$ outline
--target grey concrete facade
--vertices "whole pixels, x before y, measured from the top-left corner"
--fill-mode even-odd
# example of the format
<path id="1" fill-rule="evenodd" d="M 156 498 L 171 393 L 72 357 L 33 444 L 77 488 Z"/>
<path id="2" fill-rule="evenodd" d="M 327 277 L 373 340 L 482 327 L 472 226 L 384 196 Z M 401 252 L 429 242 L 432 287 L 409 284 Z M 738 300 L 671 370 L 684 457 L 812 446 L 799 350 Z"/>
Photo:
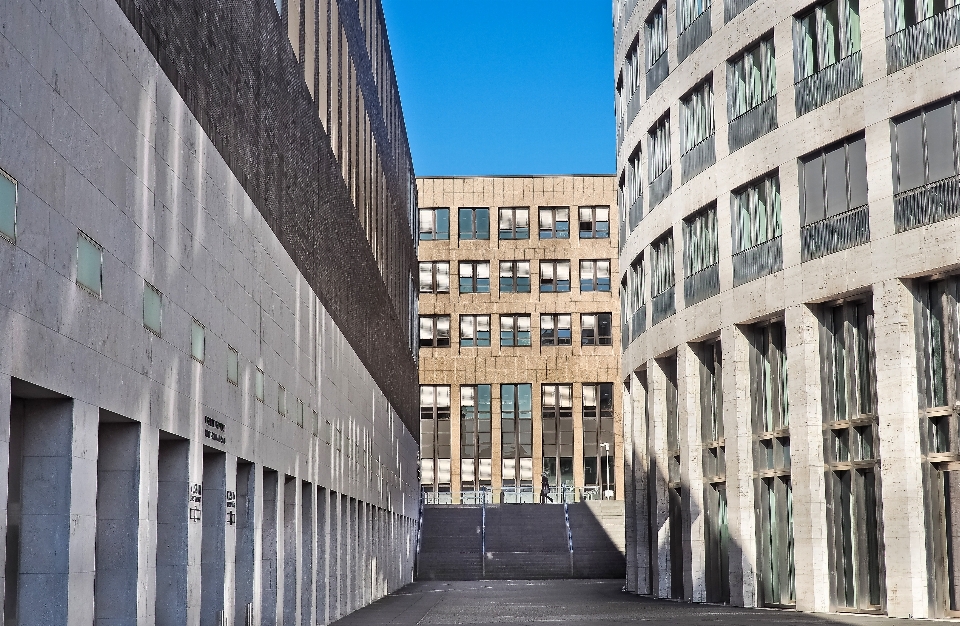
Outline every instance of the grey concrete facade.
<path id="1" fill-rule="evenodd" d="M 957 193 L 936 191 L 957 186 L 957 93 L 960 47 L 935 35 L 934 24 L 958 24 L 957 7 L 900 21 L 897 0 L 842 3 L 838 40 L 851 44 L 832 64 L 804 46 L 804 19 L 829 20 L 822 2 L 770 0 L 742 1 L 629 0 L 614 2 L 621 224 L 626 231 L 619 261 L 625 291 L 638 284 L 638 317 L 628 303 L 624 318 L 634 325 L 622 356 L 629 589 L 635 593 L 748 606 L 795 607 L 801 611 L 885 613 L 894 617 L 939 617 L 956 615 L 953 482 L 956 448 L 955 369 L 942 374 L 940 350 L 955 356 L 955 331 L 939 331 L 942 319 L 956 324 L 957 298 L 945 296 L 960 264 Z M 751 105 L 742 106 L 736 66 L 754 48 L 757 77 L 771 81 Z M 703 84 L 712 86 L 708 129 L 695 146 L 687 105 Z M 700 266 L 689 244 L 697 217 L 713 211 L 716 227 L 704 241 L 715 256 Z M 653 318 L 661 292 L 654 268 L 668 267 L 676 303 L 667 315 Z M 650 157 L 664 154 L 652 136 L 663 118 L 670 120 L 665 169 L 674 175 L 665 185 Z M 843 181 L 844 209 L 817 215 L 813 198 L 822 203 L 831 179 Z M 919 112 L 931 129 L 918 141 L 919 157 L 910 156 L 907 129 Z M 777 227 L 748 242 L 763 204 Z M 671 263 L 657 262 L 657 245 L 668 236 L 676 242 Z M 862 184 L 854 181 L 852 156 L 855 143 L 864 155 Z M 716 276 L 714 290 L 700 291 L 692 268 Z M 819 155 L 838 152 L 845 161 L 819 169 Z M 663 52 L 651 34 L 664 18 Z M 908 184 L 909 170 L 918 166 L 922 180 Z M 945 122 L 938 127 L 926 117 L 941 111 Z M 846 447 L 848 433 L 856 431 L 857 449 Z M 822 64 L 812 73 L 805 64 L 814 56 Z M 744 197 L 760 198 L 749 213 Z M 864 204 L 852 200 L 862 187 Z"/>
<path id="2" fill-rule="evenodd" d="M 392 267 L 354 205 L 344 215 L 362 235 L 370 268 L 382 259 L 382 274 L 367 286 L 328 257 L 310 257 L 248 193 L 222 143 L 215 143 L 161 67 L 122 5 L 114 0 L 15 1 L 4 4 L 0 27 L 0 160 L 4 218 L 16 216 L 0 242 L 0 324 L 7 333 L 0 349 L 0 528 L 7 540 L 1 554 L 4 624 L 254 626 L 327 624 L 412 581 L 418 497 L 416 437 L 405 424 L 416 420 L 391 381 L 416 378 L 413 355 L 392 364 L 399 376 L 391 380 L 372 370 L 356 338 L 364 323 L 342 317 L 349 307 L 313 282 L 318 270 L 337 277 L 345 291 L 388 294 L 393 275 L 408 284 L 411 269 L 397 256 Z M 376 323 L 392 350 L 409 344 L 413 303 L 402 302 Z M 378 63 L 390 55 L 378 2 L 363 4 L 378 27 Z M 380 229 L 415 250 L 410 216 L 401 230 Z M 342 176 L 351 181 L 353 168 L 343 159 Z M 355 185 L 355 194 L 385 191 Z M 416 203 L 411 178 L 405 198 Z"/>

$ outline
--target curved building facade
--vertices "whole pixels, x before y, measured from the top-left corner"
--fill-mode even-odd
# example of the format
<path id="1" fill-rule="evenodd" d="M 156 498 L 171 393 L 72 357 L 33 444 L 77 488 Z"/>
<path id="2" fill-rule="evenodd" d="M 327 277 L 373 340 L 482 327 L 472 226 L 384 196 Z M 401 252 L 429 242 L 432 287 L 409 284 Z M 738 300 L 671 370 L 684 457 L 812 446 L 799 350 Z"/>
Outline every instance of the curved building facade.
<path id="1" fill-rule="evenodd" d="M 960 180 L 958 176 L 958 114 L 960 110 L 960 8 L 955 1 L 629 0 L 614 3 L 626 483 L 629 590 L 690 601 L 920 617 L 950 616 L 960 610 L 960 496 L 958 276 L 960 259 Z"/>

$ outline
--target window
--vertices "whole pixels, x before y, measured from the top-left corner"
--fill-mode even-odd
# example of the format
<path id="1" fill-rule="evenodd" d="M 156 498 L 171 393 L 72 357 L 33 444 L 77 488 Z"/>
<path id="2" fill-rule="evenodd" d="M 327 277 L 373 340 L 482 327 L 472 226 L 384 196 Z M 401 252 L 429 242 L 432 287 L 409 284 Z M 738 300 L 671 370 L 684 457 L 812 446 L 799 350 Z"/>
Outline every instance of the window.
<path id="1" fill-rule="evenodd" d="M 460 347 L 489 347 L 491 344 L 490 315 L 462 315 L 460 318 Z"/>
<path id="2" fill-rule="evenodd" d="M 239 385 L 239 352 L 234 348 L 228 345 L 227 360 L 227 378 L 228 382 L 234 385 Z"/>
<path id="3" fill-rule="evenodd" d="M 205 327 L 193 318 L 191 326 L 191 354 L 192 358 L 200 363 L 204 363 L 205 351 Z"/>
<path id="4" fill-rule="evenodd" d="M 685 154 L 714 134 L 713 96 L 712 79 L 708 79 L 681 101 L 680 112 L 681 154 Z"/>
<path id="5" fill-rule="evenodd" d="M 612 313 L 597 313 L 595 314 L 581 314 L 581 345 L 586 346 L 592 345 L 603 346 L 607 346 L 612 345 Z"/>
<path id="6" fill-rule="evenodd" d="M 500 343 L 501 347 L 527 347 L 531 346 L 531 319 L 529 315 L 500 315 Z"/>
<path id="7" fill-rule="evenodd" d="M 569 239 L 569 207 L 541 207 L 539 210 L 539 235 L 541 239 Z"/>
<path id="8" fill-rule="evenodd" d="M 938 103 L 907 115 L 895 121 L 894 125 L 896 188 L 896 193 L 901 193 L 957 175 L 957 136 L 955 111 L 956 107 L 954 100 Z"/>
<path id="9" fill-rule="evenodd" d="M 489 485 L 491 479 L 490 464 L 489 460 L 492 456 L 492 443 L 491 428 L 492 410 L 491 385 L 473 385 L 460 387 L 461 427 L 460 457 L 461 461 L 461 490 L 474 490 Z"/>
<path id="10" fill-rule="evenodd" d="M 798 17 L 795 23 L 795 77 L 798 82 L 861 50 L 860 31 L 859 0 L 832 0 L 816 7 L 812 10 Z"/>
<path id="11" fill-rule="evenodd" d="M 677 7 L 678 31 L 682 33 L 702 14 L 710 9 L 711 4 L 711 0 L 679 0 Z"/>
<path id="12" fill-rule="evenodd" d="M 651 183 L 670 168 L 671 162 L 670 135 L 670 127 L 669 112 L 650 129 L 648 136 L 648 177 Z"/>
<path id="13" fill-rule="evenodd" d="M 438 316 L 420 316 L 420 347 L 450 347 L 450 315 L 440 315 Z"/>
<path id="14" fill-rule="evenodd" d="M 77 247 L 77 284 L 98 297 L 102 296 L 102 262 L 103 250 L 101 246 L 82 232 L 79 232 Z"/>
<path id="15" fill-rule="evenodd" d="M 459 208 L 459 236 L 460 240 L 490 240 L 490 231 L 489 208 Z"/>
<path id="16" fill-rule="evenodd" d="M 450 289 L 450 263 L 447 261 L 435 261 L 431 262 L 419 262 L 419 289 L 420 293 L 449 293 Z"/>
<path id="17" fill-rule="evenodd" d="M 663 2 L 655 8 L 647 20 L 645 26 L 645 34 L 646 66 L 648 71 L 666 54 L 668 47 L 667 18 L 667 3 Z M 649 97 L 649 91 L 647 95 Z"/>
<path id="18" fill-rule="evenodd" d="M 420 233 L 419 239 L 422 241 L 437 240 L 449 240 L 450 236 L 449 221 L 449 208 L 419 209 Z"/>
<path id="19" fill-rule="evenodd" d="M 501 293 L 530 293 L 531 289 L 530 278 L 530 261 L 508 261 L 499 263 L 500 278 L 499 289 Z"/>
<path id="20" fill-rule="evenodd" d="M 700 418 L 702 450 L 702 468 L 704 480 L 704 498 L 705 588 L 707 601 L 720 603 L 729 602 L 730 593 L 729 570 L 729 531 L 727 511 L 725 446 L 723 423 L 722 352 L 719 340 L 700 344 L 695 348 L 699 366 Z"/>
<path id="21" fill-rule="evenodd" d="M 674 262 L 674 241 L 671 233 L 655 241 L 651 246 L 652 257 L 651 282 L 651 296 L 655 297 L 669 290 L 675 285 Z"/>
<path id="22" fill-rule="evenodd" d="M 735 254 L 781 236 L 781 212 L 778 175 L 774 173 L 731 194 L 733 218 L 733 250 Z"/>
<path id="23" fill-rule="evenodd" d="M 573 487 L 574 427 L 572 394 L 573 396 L 573 386 L 569 384 L 551 385 L 542 385 L 542 434 L 544 469 L 552 483 L 569 487 Z M 561 474 L 557 476 L 558 466 Z"/>
<path id="24" fill-rule="evenodd" d="M 461 261 L 459 265 L 459 287 L 460 293 L 490 293 L 490 263 L 485 261 Z"/>
<path id="25" fill-rule="evenodd" d="M 158 336 L 161 336 L 162 306 L 162 294 L 155 287 L 144 281 L 143 298 L 143 308 L 142 310 L 144 327 Z"/>
<path id="26" fill-rule="evenodd" d="M 421 483 L 432 487 L 436 484 L 450 484 L 451 431 L 450 425 L 451 417 L 451 395 L 449 386 L 421 385 L 420 392 Z"/>
<path id="27" fill-rule="evenodd" d="M 287 416 L 287 404 L 286 391 L 283 385 L 278 385 L 278 403 L 277 407 L 278 413 L 282 416 Z"/>
<path id="28" fill-rule="evenodd" d="M 609 207 L 579 207 L 579 235 L 581 239 L 610 238 Z"/>
<path id="29" fill-rule="evenodd" d="M 501 208 L 499 212 L 499 238 L 502 240 L 524 240 L 530 238 L 529 219 L 529 208 Z"/>
<path id="30" fill-rule="evenodd" d="M 571 322 L 571 314 L 548 314 L 540 316 L 541 334 L 541 346 L 570 346 L 572 337 Z"/>
<path id="31" fill-rule="evenodd" d="M 625 82 L 624 91 L 626 101 L 629 101 L 639 89 L 640 85 L 640 80 L 642 73 L 640 56 L 639 51 L 639 39 L 635 39 L 628 51 L 625 59 L 624 68 L 624 74 Z"/>
<path id="32" fill-rule="evenodd" d="M 304 428 L 305 407 L 303 401 L 296 397 L 294 405 L 295 411 L 294 417 L 294 421 L 300 428 Z"/>
<path id="33" fill-rule="evenodd" d="M 532 442 L 532 384 L 501 384 L 501 452 L 504 462 L 511 461 L 509 468 L 514 474 L 507 480 L 516 480 L 516 459 L 532 458 L 533 449 Z"/>
<path id="34" fill-rule="evenodd" d="M 540 264 L 540 291 L 545 293 L 550 292 L 568 292 L 571 290 L 570 281 L 570 261 L 542 261 Z"/>
<path id="35" fill-rule="evenodd" d="M 583 450 L 585 486 L 600 486 L 601 492 L 614 489 L 615 475 L 612 461 L 614 456 L 615 444 L 613 383 L 595 383 L 582 385 Z"/>
<path id="36" fill-rule="evenodd" d="M 621 218 L 620 233 L 621 247 L 630 231 L 636 228 L 642 218 L 642 186 L 641 153 L 639 144 L 628 160 L 620 180 L 620 186 L 618 190 L 618 199 Z"/>
<path id="37" fill-rule="evenodd" d="M 728 114 L 730 122 L 757 107 L 776 95 L 776 79 L 775 56 L 773 40 L 770 38 L 762 40 L 755 46 L 731 60 L 728 72 Z"/>
<path id="38" fill-rule="evenodd" d="M 800 159 L 800 207 L 802 223 L 804 226 L 828 217 L 832 217 L 867 205 L 867 169 L 865 143 L 863 135 L 815 152 Z"/>
<path id="39" fill-rule="evenodd" d="M 719 260 L 716 205 L 699 212 L 684 221 L 684 277 L 689 277 L 709 267 L 716 265 Z"/>
<path id="40" fill-rule="evenodd" d="M 18 184 L 14 179 L 0 169 L 0 235 L 12 242 L 16 242 L 17 209 L 18 195 Z"/>
<path id="41" fill-rule="evenodd" d="M 580 260 L 580 288 L 581 292 L 590 292 L 594 291 L 607 292 L 611 291 L 610 274 L 610 260 Z"/>
<path id="42" fill-rule="evenodd" d="M 262 403 L 264 402 L 265 378 L 263 369 L 258 367 L 255 372 L 255 396 L 257 400 Z"/>
<path id="43" fill-rule="evenodd" d="M 943 13 L 960 5 L 959 0 L 889 0 L 888 7 L 888 17 L 892 32 L 898 32 L 904 30 L 936 15 Z"/>

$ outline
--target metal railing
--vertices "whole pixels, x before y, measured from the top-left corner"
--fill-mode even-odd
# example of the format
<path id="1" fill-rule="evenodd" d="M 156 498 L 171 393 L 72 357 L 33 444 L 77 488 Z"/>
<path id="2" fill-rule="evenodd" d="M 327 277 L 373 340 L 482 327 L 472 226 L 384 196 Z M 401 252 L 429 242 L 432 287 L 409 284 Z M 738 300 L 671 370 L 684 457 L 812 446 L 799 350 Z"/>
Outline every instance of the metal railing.
<path id="1" fill-rule="evenodd" d="M 710 16 L 710 7 L 708 4 L 703 13 L 696 17 L 678 37 L 678 63 L 683 61 L 708 39 L 712 36 L 712 26 Z"/>
<path id="2" fill-rule="evenodd" d="M 631 325 L 631 340 L 635 340 L 641 334 L 646 331 L 646 304 L 642 304 L 638 310 L 633 313 Z"/>
<path id="3" fill-rule="evenodd" d="M 636 229 L 643 217 L 643 196 L 641 193 L 630 207 L 628 214 L 630 232 Z"/>
<path id="4" fill-rule="evenodd" d="M 467 490 L 461 491 L 461 495 L 460 500 L 461 504 L 470 505 L 474 505 L 492 503 L 492 492 L 486 488 L 482 488 L 478 490 Z"/>
<path id="5" fill-rule="evenodd" d="M 719 264 L 715 263 L 685 278 L 684 283 L 684 306 L 688 307 L 715 295 L 719 294 L 720 289 L 719 278 Z"/>
<path id="6" fill-rule="evenodd" d="M 536 502 L 534 491 L 532 486 L 513 486 L 511 487 L 502 487 L 501 492 L 501 503 L 532 503 Z"/>
<path id="7" fill-rule="evenodd" d="M 870 238 L 868 208 L 866 205 L 807 225 L 801 229 L 802 262 L 812 260 L 869 242 Z"/>
<path id="8" fill-rule="evenodd" d="M 758 139 L 768 133 L 777 128 L 777 96 L 772 96 L 759 105 L 742 114 L 730 122 L 728 142 L 730 153 L 734 152 Z"/>
<path id="9" fill-rule="evenodd" d="M 715 164 L 716 160 L 715 137 L 714 133 L 682 155 L 681 156 L 681 184 L 684 184 L 708 168 Z"/>
<path id="10" fill-rule="evenodd" d="M 734 286 L 738 286 L 767 275 L 780 271 L 782 267 L 782 237 L 777 237 L 732 255 Z"/>
<path id="11" fill-rule="evenodd" d="M 650 68 L 646 71 L 646 97 L 648 100 L 651 95 L 664 81 L 668 77 L 669 73 L 668 53 L 665 51 Z"/>
<path id="12" fill-rule="evenodd" d="M 862 53 L 858 51 L 802 80 L 795 85 L 795 101 L 797 116 L 801 116 L 858 89 L 863 86 L 862 65 Z"/>
<path id="13" fill-rule="evenodd" d="M 898 194 L 894 198 L 894 213 L 896 232 L 901 232 L 955 217 L 960 215 L 960 177 L 955 176 L 946 179 L 925 185 L 921 187 Z"/>
<path id="14" fill-rule="evenodd" d="M 675 303 L 675 286 L 672 286 L 663 292 L 657 295 L 652 297 L 652 304 L 653 308 L 652 315 L 652 324 L 656 325 L 674 314 L 676 310 Z"/>
<path id="15" fill-rule="evenodd" d="M 670 193 L 672 189 L 672 165 L 670 165 L 651 182 L 650 186 L 649 201 L 651 210 L 661 203 Z"/>
<path id="16" fill-rule="evenodd" d="M 888 75 L 960 44 L 960 5 L 957 5 L 891 35 L 886 38 L 887 71 Z"/>
<path id="17" fill-rule="evenodd" d="M 724 19 L 725 23 L 729 22 L 757 1 L 758 0 L 724 0 Z"/>

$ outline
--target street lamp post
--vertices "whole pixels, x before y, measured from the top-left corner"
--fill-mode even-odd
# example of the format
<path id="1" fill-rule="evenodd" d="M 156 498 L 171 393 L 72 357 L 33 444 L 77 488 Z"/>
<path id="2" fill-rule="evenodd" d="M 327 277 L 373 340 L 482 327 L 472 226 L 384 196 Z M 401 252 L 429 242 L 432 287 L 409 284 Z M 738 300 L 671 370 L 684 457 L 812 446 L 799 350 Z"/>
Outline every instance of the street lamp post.
<path id="1" fill-rule="evenodd" d="M 600 445 L 604 448 L 605 452 L 606 466 L 606 485 L 607 489 L 605 489 L 603 495 L 604 499 L 612 499 L 614 495 L 613 491 L 610 487 L 610 474 L 609 453 L 610 443 L 601 443 Z"/>

